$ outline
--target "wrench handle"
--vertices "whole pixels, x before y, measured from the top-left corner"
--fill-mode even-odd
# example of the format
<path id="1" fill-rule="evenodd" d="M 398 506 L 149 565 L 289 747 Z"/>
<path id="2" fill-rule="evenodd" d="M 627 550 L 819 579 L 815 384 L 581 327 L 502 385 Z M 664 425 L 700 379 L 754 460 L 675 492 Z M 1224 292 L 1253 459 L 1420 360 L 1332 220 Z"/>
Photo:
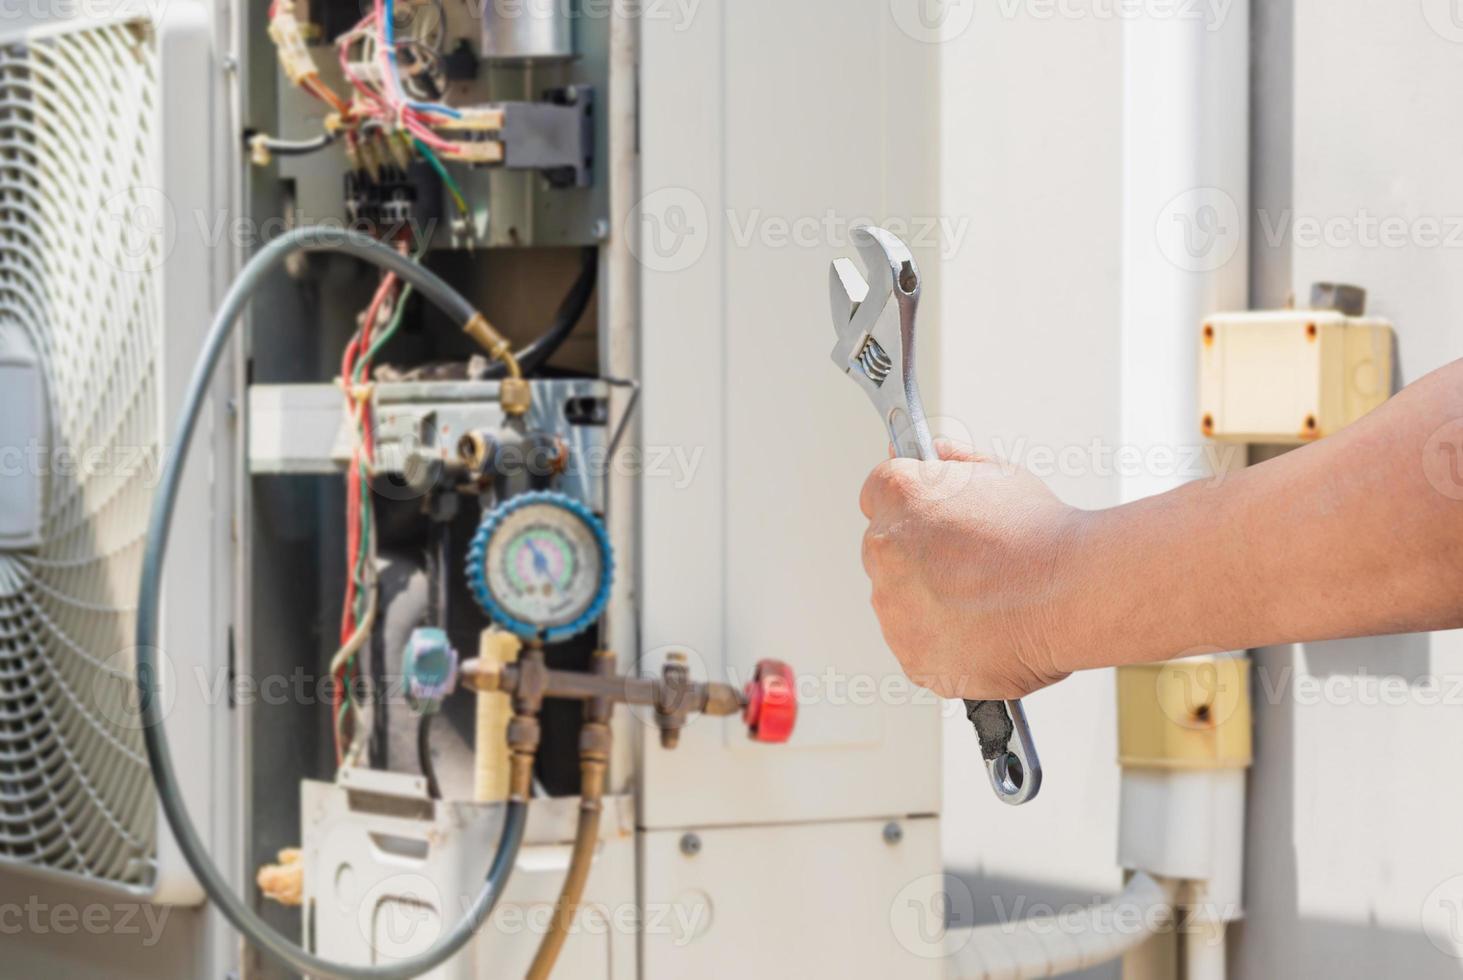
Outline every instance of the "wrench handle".
<path id="1" fill-rule="evenodd" d="M 1021 805 L 1033 799 L 1039 791 L 1042 779 L 1042 768 L 1021 700 L 976 701 L 966 699 L 965 703 L 967 716 L 975 731 L 991 785 L 998 798 L 1009 805 Z M 933 460 L 938 457 L 924 416 L 914 417 L 902 408 L 894 408 L 886 422 L 897 456 L 922 460 Z M 915 412 L 920 413 L 918 397 L 911 400 Z"/>
<path id="2" fill-rule="evenodd" d="M 1021 805 L 1033 799 L 1041 788 L 1042 770 L 1021 700 L 981 701 L 966 699 L 965 703 L 967 716 L 974 728 L 992 787 L 998 798 L 1009 805 Z"/>

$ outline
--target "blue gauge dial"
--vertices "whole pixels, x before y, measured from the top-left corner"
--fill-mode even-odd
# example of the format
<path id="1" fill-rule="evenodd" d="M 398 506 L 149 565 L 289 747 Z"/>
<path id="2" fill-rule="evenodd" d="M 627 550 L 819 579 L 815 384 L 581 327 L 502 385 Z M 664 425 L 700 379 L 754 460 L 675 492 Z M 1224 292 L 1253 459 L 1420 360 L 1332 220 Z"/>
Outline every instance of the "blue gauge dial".
<path id="1" fill-rule="evenodd" d="M 613 559 L 603 523 L 581 503 L 560 493 L 538 492 L 516 496 L 485 515 L 469 549 L 467 568 L 469 584 L 479 605 L 497 625 L 528 638 L 537 637 L 553 643 L 587 630 L 602 615 L 613 577 Z"/>

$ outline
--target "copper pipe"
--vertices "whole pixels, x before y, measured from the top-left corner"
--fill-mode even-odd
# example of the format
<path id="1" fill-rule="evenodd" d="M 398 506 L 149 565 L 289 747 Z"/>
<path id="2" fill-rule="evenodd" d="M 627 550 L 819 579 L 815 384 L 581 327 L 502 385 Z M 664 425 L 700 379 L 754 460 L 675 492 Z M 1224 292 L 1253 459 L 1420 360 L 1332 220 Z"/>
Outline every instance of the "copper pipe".
<path id="1" fill-rule="evenodd" d="M 543 939 L 527 975 L 528 980 L 545 980 L 549 977 L 568 936 L 581 901 L 598 842 L 608 761 L 612 736 L 608 722 L 613 703 L 612 698 L 600 696 L 588 699 L 585 704 L 585 721 L 580 734 L 581 794 L 579 818 L 570 862 L 550 927 Z M 594 661 L 594 674 L 600 677 L 614 676 L 615 655 L 608 651 L 597 651 Z"/>

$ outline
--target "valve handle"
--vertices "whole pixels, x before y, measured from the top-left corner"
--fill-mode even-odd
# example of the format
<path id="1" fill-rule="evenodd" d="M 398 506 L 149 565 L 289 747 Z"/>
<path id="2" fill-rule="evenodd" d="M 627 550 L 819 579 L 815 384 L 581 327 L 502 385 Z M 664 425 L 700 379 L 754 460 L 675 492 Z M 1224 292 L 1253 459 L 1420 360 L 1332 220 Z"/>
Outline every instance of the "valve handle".
<path id="1" fill-rule="evenodd" d="M 742 716 L 750 736 L 755 741 L 772 744 L 785 743 L 790 737 L 796 724 L 797 708 L 794 672 L 786 663 L 771 659 L 758 662 L 754 676 L 745 689 L 747 703 Z"/>

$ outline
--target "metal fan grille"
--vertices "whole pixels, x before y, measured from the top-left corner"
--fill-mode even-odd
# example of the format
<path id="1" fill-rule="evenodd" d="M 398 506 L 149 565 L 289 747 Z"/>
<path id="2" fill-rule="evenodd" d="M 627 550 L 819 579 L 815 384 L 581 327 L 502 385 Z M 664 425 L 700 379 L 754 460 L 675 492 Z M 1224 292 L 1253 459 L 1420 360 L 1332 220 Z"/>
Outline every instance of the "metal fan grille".
<path id="1" fill-rule="evenodd" d="M 39 356 L 47 397 L 47 421 L 23 457 L 42 474 L 44 498 L 39 547 L 0 552 L 0 859 L 139 889 L 149 888 L 155 876 L 156 806 L 134 705 L 132 644 L 138 571 L 159 450 L 158 369 L 160 330 L 156 270 L 162 259 L 161 223 L 148 217 L 156 207 L 157 49 L 147 26 L 118 24 L 82 28 L 0 49 L 0 333 L 21 331 Z"/>

